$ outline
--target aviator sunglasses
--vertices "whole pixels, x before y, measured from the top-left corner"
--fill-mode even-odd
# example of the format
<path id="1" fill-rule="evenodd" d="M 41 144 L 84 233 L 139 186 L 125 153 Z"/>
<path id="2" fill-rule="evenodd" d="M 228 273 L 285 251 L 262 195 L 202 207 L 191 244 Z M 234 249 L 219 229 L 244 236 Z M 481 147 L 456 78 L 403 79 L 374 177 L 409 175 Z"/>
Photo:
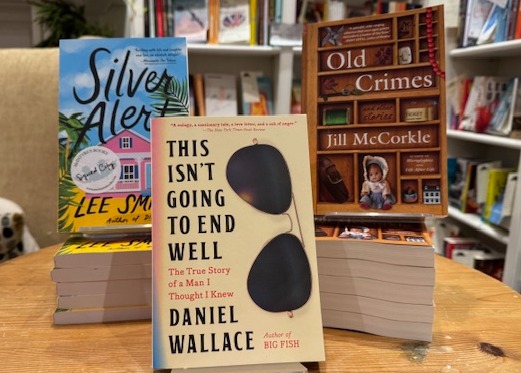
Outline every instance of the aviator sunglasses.
<path id="1" fill-rule="evenodd" d="M 262 249 L 251 266 L 247 281 L 248 292 L 252 300 L 261 308 L 270 312 L 288 312 L 291 318 L 293 311 L 303 306 L 309 299 L 311 292 L 311 274 L 310 265 L 301 240 L 291 233 L 293 227 L 289 231 L 278 235 L 269 241 Z M 273 215 L 287 214 L 293 226 L 293 222 L 288 211 L 293 204 L 300 234 L 301 234 L 288 166 L 282 154 L 275 147 L 254 141 L 253 145 L 244 147 L 236 151 L 229 159 L 226 170 L 227 181 L 231 187 L 240 198 L 259 211 Z"/>

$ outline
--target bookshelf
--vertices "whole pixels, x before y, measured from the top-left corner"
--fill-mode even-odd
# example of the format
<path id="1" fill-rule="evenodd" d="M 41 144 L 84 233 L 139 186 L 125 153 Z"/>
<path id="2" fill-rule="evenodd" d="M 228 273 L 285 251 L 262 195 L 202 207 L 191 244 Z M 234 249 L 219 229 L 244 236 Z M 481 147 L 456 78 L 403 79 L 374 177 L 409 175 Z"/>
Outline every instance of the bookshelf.
<path id="1" fill-rule="evenodd" d="M 287 114 L 290 112 L 292 79 L 294 75 L 294 59 L 299 57 L 299 49 L 287 47 L 257 46 L 222 45 L 200 44 L 189 44 L 188 47 L 190 73 L 202 73 L 206 72 L 219 73 L 230 73 L 237 74 L 242 70 L 260 70 L 266 75 L 271 77 L 273 82 L 274 104 L 275 114 Z M 211 60 L 211 70 L 208 66 L 208 60 Z"/>
<path id="2" fill-rule="evenodd" d="M 456 31 L 452 29 L 446 31 L 448 56 L 447 67 L 448 79 L 456 74 L 465 73 L 469 75 L 485 74 L 498 75 L 521 76 L 521 66 L 518 61 L 521 56 L 521 40 L 515 40 L 472 47 L 462 48 L 456 48 Z M 503 281 L 517 291 L 521 291 L 521 233 L 519 227 L 521 227 L 521 184 L 517 183 L 515 196 L 515 203 L 509 231 L 504 230 L 486 225 L 475 215 L 462 213 L 453 208 L 449 208 L 449 217 L 468 229 L 477 236 L 490 241 L 506 253 Z M 497 136 L 452 130 L 448 130 L 448 156 L 464 156 L 480 158 L 489 160 L 500 159 L 506 166 L 511 167 L 521 173 L 521 139 L 507 138 Z"/>

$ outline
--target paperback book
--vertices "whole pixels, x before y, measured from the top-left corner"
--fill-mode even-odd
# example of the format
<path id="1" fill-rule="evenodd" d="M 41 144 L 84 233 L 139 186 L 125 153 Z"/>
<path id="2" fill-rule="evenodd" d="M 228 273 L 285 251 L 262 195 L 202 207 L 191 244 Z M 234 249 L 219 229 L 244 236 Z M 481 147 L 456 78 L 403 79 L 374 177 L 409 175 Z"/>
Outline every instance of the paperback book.
<path id="1" fill-rule="evenodd" d="M 333 226 L 317 226 L 327 234 L 316 238 L 317 257 L 356 259 L 401 265 L 405 264 L 410 265 L 429 267 L 434 267 L 434 251 L 431 239 L 424 225 L 420 223 L 404 223 L 381 222 L 362 224 L 358 223 Z"/>
<path id="2" fill-rule="evenodd" d="M 61 295 L 57 296 L 57 308 L 61 309 L 82 308 L 94 308 L 115 307 L 144 305 L 146 304 L 151 305 L 151 290 L 143 292 L 137 292 L 133 289 L 129 289 L 118 292 L 114 292 L 94 294 L 76 295 Z"/>
<path id="3" fill-rule="evenodd" d="M 54 257 L 54 265 L 50 275 L 56 286 L 56 303 L 57 307 L 53 315 L 54 324 L 75 324 L 151 319 L 152 255 L 150 235 L 130 237 L 87 237 L 83 235 L 70 237 L 57 252 Z"/>
<path id="4" fill-rule="evenodd" d="M 188 43 L 192 42 L 199 43 L 206 43 L 208 39 L 209 19 L 209 9 L 208 0 L 175 0 L 173 3 L 173 8 L 172 10 L 174 18 L 174 36 L 179 37 L 186 37 Z"/>
<path id="5" fill-rule="evenodd" d="M 336 258 L 324 257 L 317 257 L 318 269 L 318 273 L 333 276 L 346 276 L 356 278 L 363 277 L 383 281 L 390 281 L 400 284 L 410 284 L 415 283 L 419 285 L 433 286 L 435 279 L 435 267 L 425 267 L 401 265 L 378 262 L 361 259 Z"/>
<path id="6" fill-rule="evenodd" d="M 443 6 L 435 6 L 403 12 L 308 24 L 304 33 L 303 60 L 303 110 L 308 116 L 314 205 L 317 216 L 332 213 L 351 215 L 369 212 L 382 215 L 424 215 L 445 216 L 448 210 L 446 144 L 446 137 Z"/>
<path id="7" fill-rule="evenodd" d="M 58 296 L 67 295 L 81 295 L 104 294 L 119 293 L 127 291 L 128 289 L 132 289 L 136 293 L 145 293 L 151 291 L 152 283 L 151 278 L 144 278 L 140 279 L 111 280 L 107 281 L 90 281 L 68 282 L 56 282 L 56 292 Z"/>
<path id="8" fill-rule="evenodd" d="M 318 225 L 316 230 L 317 256 L 322 313 L 324 326 L 350 329 L 389 337 L 431 341 L 434 314 L 435 258 L 435 249 L 425 226 L 422 222 L 387 222 L 381 222 L 329 225 Z"/>
<path id="9" fill-rule="evenodd" d="M 231 116 L 238 115 L 238 105 L 236 80 L 236 76 L 232 74 L 205 73 L 204 76 L 204 98 L 205 116 Z"/>
<path id="10" fill-rule="evenodd" d="M 65 309 L 57 309 L 53 316 L 54 324 L 58 325 L 67 324 L 77 324 L 100 323 L 116 322 L 121 321 L 150 320 L 151 316 L 151 305 L 141 305 L 137 306 L 113 307 L 91 308 Z"/>
<path id="11" fill-rule="evenodd" d="M 323 336 L 317 270 L 306 119 L 305 115 L 269 116 L 158 118 L 152 120 L 153 195 L 157 203 L 153 211 L 153 368 L 193 368 L 315 361 L 324 360 Z"/>
<path id="12" fill-rule="evenodd" d="M 152 261 L 152 247 L 150 234 L 144 236 L 120 238 L 114 238 L 110 239 L 105 237 L 72 236 L 67 239 L 54 256 L 54 265 L 55 269 L 77 268 L 84 269 L 89 269 L 112 266 L 147 265 L 151 265 Z"/>
<path id="13" fill-rule="evenodd" d="M 492 118 L 496 115 L 494 126 L 498 129 L 507 125 L 499 116 L 503 114 L 512 118 L 513 116 L 510 103 L 514 104 L 512 92 L 508 94 L 508 87 L 512 84 L 517 85 L 517 79 L 504 76 L 475 76 L 469 93 L 458 129 L 480 133 L 487 131 L 490 125 Z M 500 113 L 495 114 L 499 109 Z"/>
<path id="14" fill-rule="evenodd" d="M 432 340 L 433 328 L 432 322 L 419 322 L 392 320 L 387 318 L 368 315 L 360 313 L 338 310 L 333 310 L 323 309 L 322 312 L 325 326 L 333 327 L 364 332 L 388 337 L 428 342 Z"/>
<path id="15" fill-rule="evenodd" d="M 68 282 L 91 281 L 103 281 L 129 279 L 146 278 L 151 278 L 151 264 L 141 265 L 143 264 L 133 264 L 131 265 L 116 265 L 96 266 L 92 268 L 53 268 L 51 271 L 51 279 L 56 282 Z"/>
<path id="16" fill-rule="evenodd" d="M 261 71 L 241 71 L 240 76 L 240 81 L 242 104 L 242 114 L 247 115 L 274 115 L 273 103 L 272 86 L 271 78 L 263 75 Z"/>
<path id="17" fill-rule="evenodd" d="M 219 3 L 218 44 L 250 44 L 252 29 L 251 31 L 250 12 L 250 0 L 221 0 Z"/>
<path id="18" fill-rule="evenodd" d="M 330 275 L 323 275 L 319 273 L 319 280 L 320 286 L 324 293 L 329 292 L 333 294 L 342 294 L 363 296 L 367 296 L 372 298 L 390 302 L 396 302 L 402 304 L 416 304 L 432 306 L 433 302 L 434 284 L 425 285 L 413 284 L 401 284 L 390 281 L 381 280 L 362 277 L 357 278 L 346 276 L 341 277 Z"/>
<path id="19" fill-rule="evenodd" d="M 109 38 L 105 39 L 86 39 L 60 40 L 59 101 L 59 172 L 58 189 L 59 193 L 58 228 L 60 232 L 103 233 L 126 230 L 150 230 L 151 218 L 151 197 L 150 193 L 151 175 L 149 119 L 153 117 L 174 116 L 187 116 L 189 112 L 189 97 L 186 40 L 182 38 Z"/>

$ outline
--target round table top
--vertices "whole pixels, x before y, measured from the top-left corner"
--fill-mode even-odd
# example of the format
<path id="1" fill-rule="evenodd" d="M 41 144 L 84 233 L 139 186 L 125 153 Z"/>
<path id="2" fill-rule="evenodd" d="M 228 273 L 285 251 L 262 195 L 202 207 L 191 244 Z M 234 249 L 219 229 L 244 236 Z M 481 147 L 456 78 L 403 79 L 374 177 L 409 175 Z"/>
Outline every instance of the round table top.
<path id="1" fill-rule="evenodd" d="M 442 257 L 436 257 L 435 311 L 433 341 L 429 343 L 390 338 L 343 330 L 324 328 L 326 361 L 317 363 L 304 363 L 310 372 L 416 372 L 437 372 L 452 373 L 475 372 L 521 372 L 521 300 L 518 293 L 500 282 L 482 273 Z M 7 371 L 114 372 L 136 372 L 151 371 L 151 321 L 80 325 L 53 325 L 52 318 L 56 303 L 55 284 L 51 281 L 50 272 L 53 266 L 53 255 L 60 246 L 56 245 L 0 264 L 0 360 Z"/>

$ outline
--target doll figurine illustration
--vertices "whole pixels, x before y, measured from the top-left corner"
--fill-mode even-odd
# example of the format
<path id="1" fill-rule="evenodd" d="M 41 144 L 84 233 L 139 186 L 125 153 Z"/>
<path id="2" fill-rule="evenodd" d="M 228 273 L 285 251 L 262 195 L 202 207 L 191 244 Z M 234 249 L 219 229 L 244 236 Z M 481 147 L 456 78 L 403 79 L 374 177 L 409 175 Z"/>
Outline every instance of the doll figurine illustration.
<path id="1" fill-rule="evenodd" d="M 396 198 L 392 193 L 390 185 L 386 178 L 388 173 L 388 166 L 386 161 L 383 157 L 367 155 L 363 158 L 364 181 L 362 185 L 360 202 L 360 206 L 365 209 L 377 209 L 388 210 L 392 208 L 392 205 L 396 203 Z"/>

